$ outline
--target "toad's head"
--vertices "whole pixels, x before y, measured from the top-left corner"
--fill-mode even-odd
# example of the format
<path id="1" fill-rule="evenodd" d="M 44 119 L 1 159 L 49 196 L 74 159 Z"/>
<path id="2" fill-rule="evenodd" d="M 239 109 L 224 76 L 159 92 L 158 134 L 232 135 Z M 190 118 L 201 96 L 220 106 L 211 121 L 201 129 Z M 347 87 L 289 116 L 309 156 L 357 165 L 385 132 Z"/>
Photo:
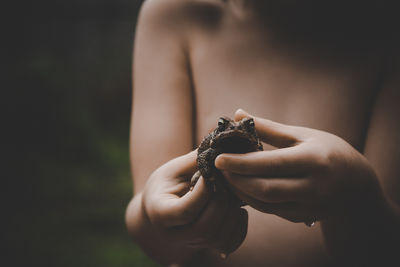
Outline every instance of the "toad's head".
<path id="1" fill-rule="evenodd" d="M 211 141 L 210 147 L 220 151 L 224 153 L 245 153 L 253 151 L 263 150 L 262 145 L 258 138 L 255 128 L 255 124 L 253 118 L 244 118 L 240 121 L 236 122 L 231 119 L 227 117 L 221 117 L 218 121 L 218 125 L 214 132 L 214 137 Z"/>

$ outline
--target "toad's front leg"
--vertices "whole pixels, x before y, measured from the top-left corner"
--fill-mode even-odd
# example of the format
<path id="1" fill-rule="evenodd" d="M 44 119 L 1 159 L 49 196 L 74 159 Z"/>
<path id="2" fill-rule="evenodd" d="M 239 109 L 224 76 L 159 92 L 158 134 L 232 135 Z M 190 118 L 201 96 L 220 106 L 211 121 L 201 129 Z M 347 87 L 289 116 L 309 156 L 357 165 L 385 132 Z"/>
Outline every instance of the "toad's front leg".
<path id="1" fill-rule="evenodd" d="M 215 180 L 214 176 L 216 172 L 216 169 L 214 165 L 215 158 L 216 158 L 218 154 L 216 150 L 211 148 L 208 148 L 208 149 L 199 154 L 197 158 L 197 164 L 199 169 L 200 170 L 195 173 L 191 179 L 190 186 L 190 190 L 192 191 L 200 176 L 203 176 L 207 185 L 209 185 L 213 186 L 213 190 L 216 191 Z"/>

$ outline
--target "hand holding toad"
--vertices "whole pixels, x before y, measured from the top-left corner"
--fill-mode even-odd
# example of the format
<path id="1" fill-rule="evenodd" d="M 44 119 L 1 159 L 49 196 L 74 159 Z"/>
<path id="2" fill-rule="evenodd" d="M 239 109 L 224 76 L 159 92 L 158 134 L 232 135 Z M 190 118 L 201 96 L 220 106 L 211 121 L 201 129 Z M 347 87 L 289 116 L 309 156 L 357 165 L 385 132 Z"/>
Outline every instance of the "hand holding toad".
<path id="1" fill-rule="evenodd" d="M 247 211 L 237 206 L 232 204 L 235 200 L 232 196 L 222 191 L 218 194 L 214 194 L 206 184 L 203 178 L 200 178 L 192 190 L 188 191 L 190 184 L 190 178 L 197 169 L 196 160 L 197 154 L 195 150 L 185 155 L 171 160 L 154 171 L 147 182 L 142 196 L 143 202 L 142 206 L 144 217 L 148 218 L 147 226 L 151 232 L 156 232 L 158 236 L 172 245 L 187 250 L 192 253 L 206 248 L 220 252 L 222 256 L 230 253 L 238 248 L 245 238 L 247 231 Z M 186 252 L 186 259 L 191 255 Z M 144 233 L 136 233 L 140 236 Z"/>
<path id="2" fill-rule="evenodd" d="M 325 132 L 308 128 L 285 125 L 261 118 L 254 117 L 257 133 L 262 141 L 278 148 L 276 150 L 252 152 L 245 154 L 222 154 L 217 157 L 215 163 L 217 168 L 222 171 L 232 190 L 245 202 L 254 208 L 260 211 L 277 215 L 293 222 L 304 222 L 308 224 L 315 221 L 359 212 L 363 206 L 367 206 L 370 199 L 376 199 L 381 193 L 377 178 L 367 159 L 344 140 L 332 134 Z M 235 115 L 235 119 L 239 120 L 250 115 L 240 109 Z"/>

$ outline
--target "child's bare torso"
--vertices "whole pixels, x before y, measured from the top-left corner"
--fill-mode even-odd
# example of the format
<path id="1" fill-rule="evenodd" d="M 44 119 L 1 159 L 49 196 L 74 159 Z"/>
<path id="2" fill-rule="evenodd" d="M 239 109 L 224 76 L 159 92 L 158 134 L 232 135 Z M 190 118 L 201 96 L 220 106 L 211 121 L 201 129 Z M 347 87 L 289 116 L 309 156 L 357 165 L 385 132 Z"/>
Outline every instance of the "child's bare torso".
<path id="1" fill-rule="evenodd" d="M 198 2 L 199 8 L 189 41 L 190 52 L 189 56 L 196 102 L 196 138 L 198 143 L 216 124 L 217 118 L 222 115 L 232 116 L 236 109 L 242 108 L 255 115 L 283 123 L 319 129 L 338 135 L 358 149 L 362 149 L 374 98 L 379 86 L 382 63 L 382 55 L 376 47 L 372 46 L 361 52 L 357 49 L 346 49 L 345 40 L 339 40 L 343 48 L 327 43 L 317 47 L 302 42 L 279 40 L 267 26 L 260 26 L 259 22 L 246 13 L 236 9 L 230 4 L 211 4 L 218 1 Z M 319 223 L 310 229 L 303 224 L 292 223 L 273 215 L 264 214 L 247 207 L 249 214 L 249 224 L 247 237 L 242 246 L 225 261 L 214 259 L 217 264 L 233 266 L 319 266 L 328 260 Z"/>

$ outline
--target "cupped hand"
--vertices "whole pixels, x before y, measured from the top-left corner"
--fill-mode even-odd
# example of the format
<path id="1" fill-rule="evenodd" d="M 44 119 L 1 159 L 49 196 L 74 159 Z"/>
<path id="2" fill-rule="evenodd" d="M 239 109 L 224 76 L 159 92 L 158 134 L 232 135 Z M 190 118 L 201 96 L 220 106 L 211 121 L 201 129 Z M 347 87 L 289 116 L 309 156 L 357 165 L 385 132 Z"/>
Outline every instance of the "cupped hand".
<path id="1" fill-rule="evenodd" d="M 238 248 L 245 238 L 247 231 L 247 211 L 234 204 L 235 199 L 227 193 L 222 191 L 215 195 L 205 183 L 201 176 L 192 191 L 189 191 L 190 183 L 190 179 L 197 169 L 196 160 L 197 151 L 193 151 L 187 154 L 169 161 L 154 172 L 149 179 L 143 192 L 143 208 L 150 221 L 163 236 L 175 244 L 195 248 L 212 248 L 224 254 L 230 253 Z"/>
<path id="2" fill-rule="evenodd" d="M 318 130 L 281 124 L 276 122 L 252 116 L 242 110 L 238 110 L 235 115 L 235 120 L 239 120 L 245 117 L 253 117 L 258 135 L 263 142 L 273 145 L 278 149 L 267 151 L 261 151 L 244 154 L 222 154 L 217 157 L 215 163 L 217 168 L 221 170 L 232 189 L 241 199 L 254 208 L 263 212 L 274 214 L 294 222 L 311 222 L 356 212 L 361 207 L 367 204 L 369 199 L 380 190 L 375 173 L 364 156 L 358 152 L 349 144 L 339 137 L 329 133 Z"/>

